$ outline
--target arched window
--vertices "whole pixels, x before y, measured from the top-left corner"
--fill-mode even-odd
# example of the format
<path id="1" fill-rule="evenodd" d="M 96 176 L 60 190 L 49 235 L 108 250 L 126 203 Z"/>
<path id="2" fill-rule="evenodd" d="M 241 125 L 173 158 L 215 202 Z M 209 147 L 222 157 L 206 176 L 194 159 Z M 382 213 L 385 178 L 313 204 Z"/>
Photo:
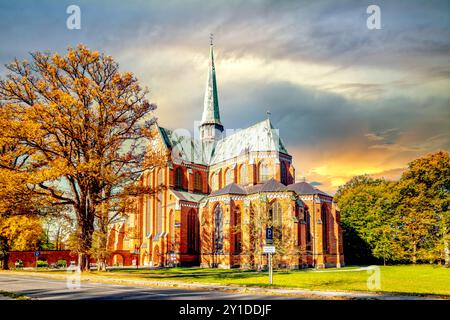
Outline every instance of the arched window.
<path id="1" fill-rule="evenodd" d="M 153 203 L 154 197 L 149 195 L 147 195 L 142 199 L 145 201 L 146 205 L 146 213 L 145 218 L 146 226 L 145 231 L 146 235 L 152 232 L 152 226 L 151 221 L 152 223 Z M 153 181 L 154 172 L 150 172 L 147 177 L 147 186 L 151 188 L 154 188 L 152 179 Z"/>
<path id="2" fill-rule="evenodd" d="M 169 229 L 170 247 L 171 247 L 170 250 L 172 251 L 174 250 L 175 240 L 175 218 L 174 211 L 172 210 L 170 210 L 169 217 Z"/>
<path id="3" fill-rule="evenodd" d="M 234 182 L 233 171 L 231 168 L 228 168 L 225 172 L 225 181 L 224 186 L 228 186 L 227 185 L 232 183 Z"/>
<path id="4" fill-rule="evenodd" d="M 163 179 L 163 169 L 159 169 L 157 176 L 157 184 L 158 188 L 156 201 L 157 201 L 156 223 L 156 233 L 159 234 L 162 232 L 162 223 L 163 219 L 162 218 L 163 212 L 162 208 L 163 202 L 163 193 L 161 188 L 161 184 L 162 186 L 164 182 Z"/>
<path id="5" fill-rule="evenodd" d="M 216 172 L 212 174 L 211 179 L 211 190 L 214 191 L 218 190 L 219 188 L 219 176 L 217 172 Z"/>
<path id="6" fill-rule="evenodd" d="M 242 164 L 240 167 L 239 176 L 239 183 L 242 185 L 248 185 L 248 166 L 246 164 Z"/>
<path id="7" fill-rule="evenodd" d="M 259 175 L 258 180 L 259 183 L 265 182 L 273 178 L 274 174 L 273 173 L 273 168 L 264 160 L 263 160 L 259 163 L 258 170 Z"/>
<path id="8" fill-rule="evenodd" d="M 146 203 L 146 216 L 145 214 L 146 222 L 146 226 L 145 233 L 147 234 L 151 232 L 152 231 L 151 228 L 152 211 L 152 201 L 154 198 L 150 196 L 145 196 L 144 199 Z"/>
<path id="9" fill-rule="evenodd" d="M 217 205 L 214 209 L 214 253 L 218 254 L 219 253 L 223 253 L 223 211 L 221 206 Z"/>
<path id="10" fill-rule="evenodd" d="M 157 179 L 156 183 L 158 187 L 162 184 L 163 184 L 164 180 L 163 182 L 163 169 L 159 169 L 157 175 Z"/>
<path id="11" fill-rule="evenodd" d="M 306 235 L 306 250 L 310 252 L 312 249 L 312 238 L 311 233 L 310 218 L 310 214 L 308 209 L 305 209 L 305 217 Z"/>
<path id="12" fill-rule="evenodd" d="M 328 251 L 328 227 L 327 210 L 326 205 L 322 205 L 321 210 L 322 231 L 322 235 L 323 251 L 326 252 Z"/>
<path id="13" fill-rule="evenodd" d="M 196 211 L 192 209 L 188 212 L 187 219 L 187 241 L 188 253 L 196 253 L 198 252 L 199 244 L 198 235 L 199 237 L 199 223 Z"/>
<path id="14" fill-rule="evenodd" d="M 234 234 L 234 253 L 237 254 L 241 253 L 241 237 L 242 233 L 241 222 L 241 212 L 238 206 L 234 211 L 233 219 L 234 225 L 233 236 Z"/>
<path id="15" fill-rule="evenodd" d="M 281 183 L 285 184 L 286 186 L 288 183 L 288 178 L 286 164 L 284 162 L 280 162 L 280 173 Z"/>
<path id="16" fill-rule="evenodd" d="M 194 190 L 200 192 L 202 191 L 202 178 L 201 173 L 197 172 L 195 172 L 194 179 Z"/>
<path id="17" fill-rule="evenodd" d="M 177 167 L 175 170 L 175 187 L 178 188 L 182 188 L 183 186 L 183 169 L 181 167 Z"/>
<path id="18" fill-rule="evenodd" d="M 281 240 L 282 240 L 282 210 L 281 206 L 278 201 L 273 202 L 273 203 L 269 209 L 269 224 L 273 225 L 274 237 L 275 237 Z"/>
<path id="19" fill-rule="evenodd" d="M 153 175 L 151 172 L 149 174 L 148 172 L 147 179 L 147 186 L 149 187 L 153 187 L 152 179 Z"/>

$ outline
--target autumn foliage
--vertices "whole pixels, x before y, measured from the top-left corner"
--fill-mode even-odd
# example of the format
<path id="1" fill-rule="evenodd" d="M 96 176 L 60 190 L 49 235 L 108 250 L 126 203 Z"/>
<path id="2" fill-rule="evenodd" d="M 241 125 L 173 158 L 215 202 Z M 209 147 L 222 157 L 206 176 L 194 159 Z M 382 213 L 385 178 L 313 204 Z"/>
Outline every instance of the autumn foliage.
<path id="1" fill-rule="evenodd" d="M 149 129 L 154 120 L 152 112 L 157 107 L 146 100 L 147 90 L 142 88 L 132 73 L 119 73 L 119 67 L 112 57 L 91 50 L 80 44 L 77 48 L 69 48 L 65 55 L 37 52 L 31 53 L 31 62 L 15 60 L 7 66 L 8 72 L 5 79 L 0 79 L 0 100 L 1 114 L 0 119 L 1 145 L 8 149 L 2 157 L 3 168 L 12 174 L 23 175 L 23 187 L 34 194 L 51 200 L 52 205 L 70 205 L 76 214 L 80 259 L 81 266 L 86 270 L 92 243 L 92 237 L 96 226 L 102 226 L 105 232 L 108 224 L 115 215 L 124 213 L 122 204 L 133 184 L 142 171 L 156 164 L 155 158 L 146 149 L 146 141 L 150 136 Z M 21 159 L 20 169 L 7 165 L 13 159 Z"/>
<path id="2" fill-rule="evenodd" d="M 368 263 L 367 259 L 371 256 L 384 262 L 395 263 L 444 262 L 446 266 L 450 266 L 450 155 L 446 152 L 441 151 L 418 159 L 411 162 L 398 181 L 387 181 L 383 179 L 376 179 L 366 176 L 355 177 L 339 189 L 336 196 L 341 212 L 341 218 L 344 232 L 346 258 L 355 263 Z"/>

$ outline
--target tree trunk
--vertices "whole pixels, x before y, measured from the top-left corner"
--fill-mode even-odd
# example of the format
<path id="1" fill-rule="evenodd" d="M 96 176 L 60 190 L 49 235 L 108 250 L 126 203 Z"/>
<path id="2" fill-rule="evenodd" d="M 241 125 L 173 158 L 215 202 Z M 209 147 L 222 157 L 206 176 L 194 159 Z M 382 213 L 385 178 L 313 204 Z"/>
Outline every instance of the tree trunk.
<path id="1" fill-rule="evenodd" d="M 412 263 L 415 264 L 416 264 L 417 260 L 417 243 L 414 242 L 413 245 Z"/>
<path id="2" fill-rule="evenodd" d="M 89 271 L 90 252 L 91 250 L 93 237 L 94 227 L 94 218 L 93 220 L 94 215 L 88 215 L 88 217 L 82 213 L 78 215 L 79 218 L 79 225 L 80 229 L 79 238 L 79 266 L 81 271 Z M 84 210 L 84 208 L 81 209 Z"/>
<path id="3" fill-rule="evenodd" d="M 89 254 L 80 252 L 78 255 L 78 264 L 80 268 L 80 271 L 90 271 L 90 265 L 89 267 L 90 260 L 90 256 Z"/>
<path id="4" fill-rule="evenodd" d="M 97 270 L 100 271 L 106 271 L 106 262 L 108 255 L 108 243 L 107 239 L 108 236 L 107 231 L 107 227 L 102 229 L 100 232 L 102 232 L 99 236 L 99 247 L 96 249 L 98 250 L 97 255 Z"/>
<path id="5" fill-rule="evenodd" d="M 2 262 L 2 270 L 9 270 L 9 264 L 8 266 L 9 260 L 9 256 L 10 256 L 9 252 L 5 252 L 3 253 Z"/>
<path id="6" fill-rule="evenodd" d="M 2 269 L 5 270 L 9 270 L 9 267 L 8 262 L 9 264 L 10 249 L 6 238 L 2 237 L 0 237 L 0 248 L 3 253 L 2 260 Z"/>
<path id="7" fill-rule="evenodd" d="M 446 240 L 444 240 L 444 259 L 445 261 L 444 266 L 448 268 L 450 267 L 450 243 Z"/>

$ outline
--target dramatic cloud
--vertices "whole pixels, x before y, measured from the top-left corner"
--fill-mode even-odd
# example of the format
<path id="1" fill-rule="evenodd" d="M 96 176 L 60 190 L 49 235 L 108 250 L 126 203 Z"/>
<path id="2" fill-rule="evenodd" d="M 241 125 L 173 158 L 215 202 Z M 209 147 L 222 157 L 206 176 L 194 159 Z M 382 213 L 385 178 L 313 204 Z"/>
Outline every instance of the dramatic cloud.
<path id="1" fill-rule="evenodd" d="M 28 59 L 28 52 L 38 50 L 64 51 L 67 46 L 83 43 L 94 49 L 113 55 L 123 69 L 134 72 L 145 86 L 151 89 L 150 98 L 159 105 L 157 115 L 162 126 L 193 129 L 194 121 L 200 120 L 206 75 L 209 33 L 214 33 L 221 114 L 224 125 L 232 129 L 243 128 L 265 118 L 267 109 L 271 111 L 271 118 L 293 156 L 298 180 L 305 178 L 325 191 L 331 192 L 354 175 L 365 173 L 395 179 L 412 159 L 427 153 L 450 148 L 450 22 L 448 16 L 450 5 L 449 1 L 376 1 L 381 9 L 382 30 L 368 30 L 366 26 L 366 8 L 372 1 L 176 1 L 30 1 L 0 2 L 0 61 L 3 65 L 15 57 Z M 72 4 L 80 5 L 82 15 L 81 30 L 67 30 L 66 25 L 66 7 Z"/>

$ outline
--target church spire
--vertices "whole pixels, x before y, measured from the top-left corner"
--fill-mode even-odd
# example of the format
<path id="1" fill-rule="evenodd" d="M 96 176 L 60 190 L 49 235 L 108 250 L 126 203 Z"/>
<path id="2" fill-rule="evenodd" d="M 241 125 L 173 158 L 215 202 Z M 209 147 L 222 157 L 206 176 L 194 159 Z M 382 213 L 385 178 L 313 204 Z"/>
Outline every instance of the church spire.
<path id="1" fill-rule="evenodd" d="M 217 129 L 223 129 L 220 119 L 219 107 L 218 98 L 216 76 L 214 61 L 213 42 L 213 36 L 211 33 L 210 38 L 210 52 L 208 74 L 205 92 L 204 101 L 204 108 L 202 117 L 201 126 L 208 124 L 211 125 L 216 125 Z"/>

